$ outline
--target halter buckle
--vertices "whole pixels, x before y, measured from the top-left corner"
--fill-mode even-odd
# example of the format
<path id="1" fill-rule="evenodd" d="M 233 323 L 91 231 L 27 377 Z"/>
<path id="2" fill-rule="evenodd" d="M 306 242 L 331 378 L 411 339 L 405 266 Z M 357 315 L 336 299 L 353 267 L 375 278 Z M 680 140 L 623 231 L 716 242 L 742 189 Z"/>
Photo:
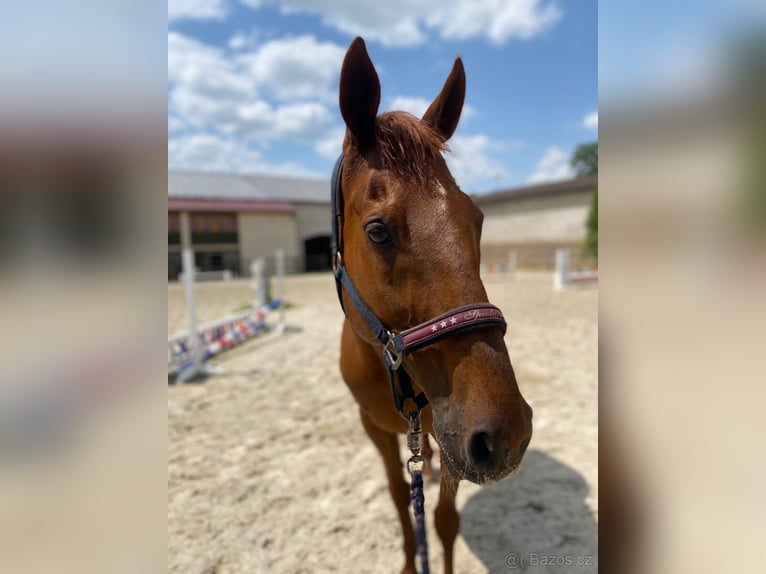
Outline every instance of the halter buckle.
<path id="1" fill-rule="evenodd" d="M 388 366 L 392 371 L 398 369 L 402 363 L 403 353 L 397 351 L 395 343 L 395 335 L 389 331 L 388 333 L 388 340 L 384 347 L 383 353 Z"/>
<path id="2" fill-rule="evenodd" d="M 342 265 L 342 256 L 340 252 L 341 251 L 336 251 L 332 258 L 332 270 L 335 271 Z"/>

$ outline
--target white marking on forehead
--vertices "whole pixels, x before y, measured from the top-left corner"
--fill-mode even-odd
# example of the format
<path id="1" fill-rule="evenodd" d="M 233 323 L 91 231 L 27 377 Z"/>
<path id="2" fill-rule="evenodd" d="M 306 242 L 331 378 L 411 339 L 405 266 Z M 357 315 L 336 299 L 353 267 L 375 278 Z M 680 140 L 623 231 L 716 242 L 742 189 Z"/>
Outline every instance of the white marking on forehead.
<path id="1" fill-rule="evenodd" d="M 447 203 L 446 199 L 447 197 L 447 191 L 440 183 L 436 186 L 435 191 L 438 197 L 437 208 L 438 213 L 442 214 L 446 211 Z"/>

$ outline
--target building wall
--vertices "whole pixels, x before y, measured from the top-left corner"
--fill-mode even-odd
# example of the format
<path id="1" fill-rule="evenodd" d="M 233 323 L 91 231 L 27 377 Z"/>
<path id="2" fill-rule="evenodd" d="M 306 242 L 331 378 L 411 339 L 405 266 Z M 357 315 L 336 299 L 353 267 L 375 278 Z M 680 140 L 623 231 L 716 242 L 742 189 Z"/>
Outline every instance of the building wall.
<path id="1" fill-rule="evenodd" d="M 318 236 L 327 235 L 331 235 L 331 208 L 328 200 L 327 204 L 295 204 L 297 224 L 301 241 Z M 328 185 L 328 199 L 330 193 Z"/>
<path id="2" fill-rule="evenodd" d="M 529 197 L 510 200 L 480 206 L 485 215 L 481 242 L 487 244 L 520 243 L 577 242 L 585 239 L 585 224 L 590 207 L 593 191 L 589 190 L 563 195 L 540 197 Z"/>
<path id="3" fill-rule="evenodd" d="M 300 271 L 302 267 L 302 243 L 299 239 L 299 232 L 296 218 L 294 214 L 279 214 L 239 213 L 239 249 L 243 274 L 249 273 L 251 261 L 258 257 L 266 257 L 269 269 L 273 269 L 275 253 L 278 248 L 284 249 L 286 259 L 286 272 Z"/>
<path id="4" fill-rule="evenodd" d="M 511 256 L 519 268 L 551 269 L 554 265 L 555 249 L 559 247 L 570 248 L 573 267 L 595 267 L 596 263 L 583 252 L 582 247 L 586 233 L 585 225 L 592 201 L 593 189 L 562 194 L 536 197 L 512 198 L 483 205 L 479 204 L 485 215 L 482 234 L 482 264 L 489 269 L 508 266 Z"/>
<path id="5" fill-rule="evenodd" d="M 329 269 L 330 255 L 330 249 L 331 221 L 332 213 L 330 204 L 309 204 L 295 204 L 299 237 L 303 251 L 301 270 L 310 270 Z M 315 252 L 317 248 L 321 249 L 320 253 Z"/>

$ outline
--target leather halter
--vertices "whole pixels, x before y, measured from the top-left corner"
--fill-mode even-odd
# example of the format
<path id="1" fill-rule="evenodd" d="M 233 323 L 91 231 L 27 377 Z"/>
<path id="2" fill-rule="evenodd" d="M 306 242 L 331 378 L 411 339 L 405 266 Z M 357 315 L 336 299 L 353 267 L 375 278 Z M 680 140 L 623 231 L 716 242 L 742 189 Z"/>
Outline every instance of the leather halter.
<path id="1" fill-rule="evenodd" d="M 344 265 L 342 256 L 343 248 L 340 237 L 344 208 L 342 178 L 344 155 L 340 154 L 333 170 L 331 184 L 332 203 L 333 207 L 332 230 L 333 267 L 339 300 L 345 314 L 341 290 L 345 290 L 354 306 L 376 338 L 383 346 L 383 355 L 388 371 L 394 402 L 400 414 L 407 418 L 403 411 L 405 401 L 409 399 L 415 403 L 418 412 L 429 403 L 423 392 L 416 396 L 408 374 L 402 366 L 403 357 L 412 352 L 430 345 L 448 336 L 470 330 L 498 325 L 505 334 L 507 325 L 500 309 L 488 303 L 479 303 L 458 307 L 430 320 L 410 328 L 397 334 L 388 330 L 364 301 L 349 276 Z M 398 376 L 398 389 L 395 381 L 395 372 Z"/>

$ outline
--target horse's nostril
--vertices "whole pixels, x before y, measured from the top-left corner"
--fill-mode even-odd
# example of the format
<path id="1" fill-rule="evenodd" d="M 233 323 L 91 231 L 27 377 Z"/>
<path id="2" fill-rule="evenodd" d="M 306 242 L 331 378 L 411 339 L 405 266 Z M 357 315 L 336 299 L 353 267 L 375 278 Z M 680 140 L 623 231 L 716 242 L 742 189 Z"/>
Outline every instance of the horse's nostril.
<path id="1" fill-rule="evenodd" d="M 523 454 L 526 450 L 530 442 L 531 438 L 531 436 L 530 436 L 523 441 L 520 446 L 520 454 Z"/>
<path id="2" fill-rule="evenodd" d="M 483 431 L 473 433 L 469 443 L 469 456 L 476 466 L 481 470 L 486 472 L 492 469 L 494 465 L 494 460 L 493 455 L 494 447 L 493 442 L 489 434 Z"/>

